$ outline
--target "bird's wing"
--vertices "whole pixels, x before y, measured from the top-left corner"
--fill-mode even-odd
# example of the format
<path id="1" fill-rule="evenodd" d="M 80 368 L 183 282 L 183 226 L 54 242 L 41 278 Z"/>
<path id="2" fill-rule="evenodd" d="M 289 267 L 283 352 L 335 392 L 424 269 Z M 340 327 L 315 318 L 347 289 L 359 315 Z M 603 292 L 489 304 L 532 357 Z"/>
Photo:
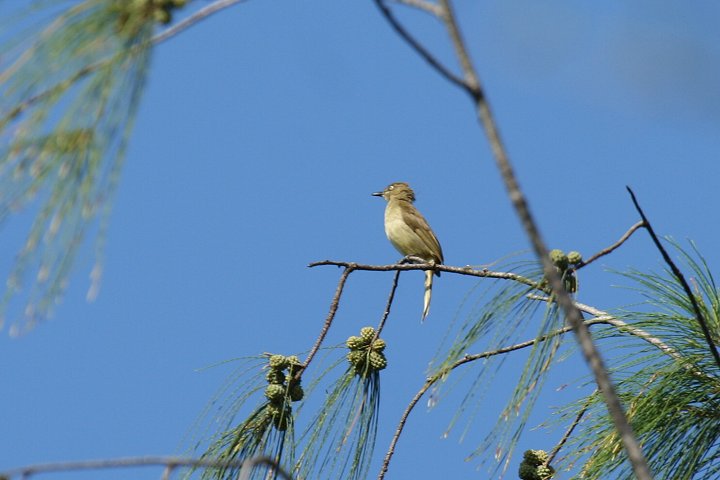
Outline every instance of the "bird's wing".
<path id="1" fill-rule="evenodd" d="M 403 209 L 402 212 L 404 222 L 416 233 L 431 254 L 435 257 L 433 260 L 440 264 L 444 261 L 442 249 L 434 233 L 426 220 L 418 210 L 413 206 L 409 209 Z"/>

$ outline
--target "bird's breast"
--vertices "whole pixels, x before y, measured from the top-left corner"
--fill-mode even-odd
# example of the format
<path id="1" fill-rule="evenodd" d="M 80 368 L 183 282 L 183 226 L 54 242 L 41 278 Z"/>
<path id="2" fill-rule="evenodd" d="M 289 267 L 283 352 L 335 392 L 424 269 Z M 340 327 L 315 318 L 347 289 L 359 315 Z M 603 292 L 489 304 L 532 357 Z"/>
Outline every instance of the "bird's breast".
<path id="1" fill-rule="evenodd" d="M 400 208 L 389 204 L 385 212 L 385 232 L 387 237 L 394 247 L 403 255 L 411 255 L 425 257 L 426 249 L 422 240 L 417 234 L 404 220 Z"/>

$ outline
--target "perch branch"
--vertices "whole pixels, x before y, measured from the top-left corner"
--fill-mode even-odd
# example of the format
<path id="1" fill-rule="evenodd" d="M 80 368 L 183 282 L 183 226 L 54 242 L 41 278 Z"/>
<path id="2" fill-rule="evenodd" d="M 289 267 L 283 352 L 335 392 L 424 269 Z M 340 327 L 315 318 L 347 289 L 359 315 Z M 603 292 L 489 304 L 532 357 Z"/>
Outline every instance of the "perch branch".
<path id="1" fill-rule="evenodd" d="M 525 284 L 538 290 L 544 291 L 540 284 L 526 277 L 510 272 L 501 272 L 491 271 L 486 269 L 478 270 L 468 266 L 461 267 L 433 264 L 401 264 L 377 265 L 359 264 L 352 262 L 325 260 L 311 263 L 307 266 L 313 269 L 313 267 L 329 265 L 344 267 L 351 267 L 355 270 L 364 271 L 399 271 L 422 270 L 434 270 L 456 274 L 470 276 L 485 278 L 493 278 L 510 280 Z"/>
<path id="2" fill-rule="evenodd" d="M 715 344 L 706 321 L 694 296 L 690 287 L 679 268 L 674 263 L 665 249 L 662 245 L 645 215 L 638 202 L 634 193 L 630 187 L 626 187 L 631 197 L 633 204 L 644 222 L 647 230 L 657 248 L 677 279 L 680 283 L 692 305 L 694 312 L 703 332 L 705 339 L 718 367 L 720 367 L 720 355 Z"/>

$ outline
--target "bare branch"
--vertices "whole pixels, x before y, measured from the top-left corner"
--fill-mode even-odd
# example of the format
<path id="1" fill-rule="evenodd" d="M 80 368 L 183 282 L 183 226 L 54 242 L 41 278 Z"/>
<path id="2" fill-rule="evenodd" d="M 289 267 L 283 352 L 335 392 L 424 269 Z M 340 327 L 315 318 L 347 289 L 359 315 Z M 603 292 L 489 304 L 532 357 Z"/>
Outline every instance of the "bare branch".
<path id="1" fill-rule="evenodd" d="M 202 8 L 176 24 L 160 32 L 151 38 L 151 42 L 155 44 L 160 43 L 188 28 L 196 24 L 202 20 L 215 13 L 238 3 L 248 1 L 246 0 L 218 0 Z"/>
<path id="2" fill-rule="evenodd" d="M 398 441 L 403 431 L 404 427 L 411 412 L 430 387 L 435 383 L 436 380 L 433 376 L 433 379 L 428 379 L 418 392 L 417 392 L 408 405 L 402 415 L 385 456 L 378 476 L 378 480 L 383 480 L 387 471 Z"/>
<path id="3" fill-rule="evenodd" d="M 419 9 L 439 18 L 443 15 L 442 7 L 435 3 L 424 0 L 394 0 L 395 2 Z"/>
<path id="4" fill-rule="evenodd" d="M 28 108 L 39 101 L 67 88 L 82 78 L 113 61 L 115 56 L 110 57 L 82 67 L 66 79 L 31 97 L 18 104 L 0 119 L 0 127 L 15 118 Z M 174 25 L 153 36 L 148 42 L 156 45 L 166 40 L 206 18 L 212 14 L 246 0 L 217 0 L 201 9 Z M 7 68 L 0 76 L 2 82 L 15 68 Z M 131 47 L 135 50 L 143 48 L 148 44 L 141 44 Z"/>
<path id="5" fill-rule="evenodd" d="M 254 457 L 245 461 L 244 461 L 238 476 L 238 480 L 249 480 L 255 467 L 259 465 L 265 465 L 273 469 L 265 478 L 275 478 L 273 474 L 278 474 L 286 480 L 292 480 L 291 475 L 284 471 L 278 463 L 277 461 L 270 457 L 264 456 Z"/>
<path id="6" fill-rule="evenodd" d="M 678 351 L 666 344 L 658 338 L 653 336 L 641 328 L 631 325 L 605 312 L 584 304 L 577 302 L 574 304 L 582 311 L 588 313 L 610 325 L 617 327 L 620 331 L 625 331 L 651 344 L 676 360 L 684 361 L 683 357 Z"/>
<path id="7" fill-rule="evenodd" d="M 579 270 L 581 268 L 593 262 L 603 256 L 607 255 L 615 250 L 620 247 L 623 243 L 629 239 L 632 234 L 640 228 L 644 227 L 645 223 L 641 221 L 630 227 L 630 229 L 616 242 L 610 246 L 598 252 L 592 256 L 588 259 L 583 261 L 575 267 L 575 270 Z"/>
<path id="8" fill-rule="evenodd" d="M 445 66 L 417 40 L 405 28 L 396 18 L 389 7 L 385 5 L 384 0 L 374 0 L 381 13 L 396 32 L 400 36 L 427 62 L 439 73 L 449 81 L 467 91 L 468 87 L 462 79 L 453 73 L 450 69 Z"/>
<path id="9" fill-rule="evenodd" d="M 329 312 L 319 335 L 309 353 L 302 367 L 297 371 L 296 378 L 299 379 L 314 357 L 319 349 L 332 323 L 338 308 L 340 299 L 346 282 L 349 275 L 355 268 L 349 265 L 345 267 L 345 268 L 339 280 L 337 288 L 330 305 Z"/>
<path id="10" fill-rule="evenodd" d="M 392 304 L 399 280 L 400 272 L 401 271 L 397 270 L 395 275 L 393 281 L 384 312 L 380 322 L 376 330 L 375 335 L 371 344 L 379 337 L 382 330 L 389 315 Z"/>
<path id="11" fill-rule="evenodd" d="M 440 17 L 445 25 L 450 37 L 464 75 L 464 83 L 468 91 L 476 102 L 484 101 L 484 94 L 477 74 L 472 64 L 469 53 L 466 47 L 457 22 L 455 18 L 453 7 L 450 0 L 440 0 L 440 5 L 442 8 L 442 16 Z"/>
<path id="12" fill-rule="evenodd" d="M 1 472 L 0 478 L 11 478 L 15 476 L 26 478 L 39 473 L 60 472 L 148 466 L 165 466 L 167 470 L 182 467 L 229 468 L 243 468 L 247 466 L 251 469 L 255 466 L 263 464 L 270 466 L 282 477 L 287 480 L 292 480 L 291 476 L 281 468 L 276 461 L 268 457 L 256 457 L 245 460 L 226 460 L 195 458 L 189 458 L 170 456 L 147 456 L 143 457 L 133 457 L 110 459 L 52 463 L 31 465 Z"/>
<path id="13" fill-rule="evenodd" d="M 711 335 L 709 328 L 689 285 L 678 267 L 674 263 L 665 249 L 660 242 L 651 225 L 647 219 L 638 202 L 633 191 L 628 187 L 626 187 L 631 196 L 632 201 L 645 224 L 646 228 L 658 250 L 659 250 L 664 260 L 671 269 L 673 273 L 680 283 L 692 305 L 694 312 L 703 332 L 710 351 L 713 356 L 718 367 L 720 367 L 720 355 Z"/>
<path id="14" fill-rule="evenodd" d="M 570 437 L 575 428 L 578 426 L 582 418 L 585 414 L 590 405 L 589 399 L 578 414 L 561 439 L 558 443 L 553 449 L 549 455 L 547 461 L 545 462 L 545 466 L 550 466 L 561 449 Z M 597 393 L 597 389 L 596 389 L 594 393 Z"/>
<path id="15" fill-rule="evenodd" d="M 577 302 L 575 302 L 576 307 L 580 310 L 594 316 L 594 323 L 611 325 L 622 331 L 639 338 L 656 347 L 664 353 L 683 364 L 687 370 L 698 376 L 708 377 L 708 375 L 694 366 L 677 350 L 663 342 L 661 339 L 652 335 L 641 328 L 627 323 L 622 320 L 594 307 Z M 527 295 L 527 298 L 546 302 L 553 300 L 549 297 L 543 297 L 536 295 Z"/>
<path id="16" fill-rule="evenodd" d="M 325 260 L 311 263 L 308 267 L 331 265 L 349 268 L 360 271 L 398 271 L 421 270 L 434 270 L 456 274 L 470 276 L 485 278 L 493 278 L 511 280 L 527 285 L 541 291 L 546 291 L 539 283 L 521 275 L 510 272 L 498 272 L 485 269 L 480 270 L 474 269 L 470 266 L 460 267 L 436 264 L 403 264 L 377 265 L 359 264 L 351 262 Z"/>

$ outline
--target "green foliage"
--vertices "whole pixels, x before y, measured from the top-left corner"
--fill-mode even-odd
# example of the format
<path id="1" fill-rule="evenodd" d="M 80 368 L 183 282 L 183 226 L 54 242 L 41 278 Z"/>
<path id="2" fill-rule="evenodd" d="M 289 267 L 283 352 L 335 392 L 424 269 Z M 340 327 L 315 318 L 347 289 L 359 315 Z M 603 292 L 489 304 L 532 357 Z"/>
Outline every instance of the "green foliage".
<path id="1" fill-rule="evenodd" d="M 0 306 L 4 314 L 22 319 L 11 331 L 16 333 L 46 317 L 67 286 L 68 276 L 79 249 L 88 233 L 96 233 L 96 255 L 88 298 L 93 298 L 97 293 L 102 272 L 102 254 L 111 202 L 119 179 L 124 154 L 147 74 L 151 50 L 151 35 L 155 22 L 149 0 L 86 0 L 70 5 L 61 1 L 21 2 L 8 17 L 0 43 L 0 187 L 0 222 L 19 210 L 30 210 L 36 217 L 20 250 Z M 12 311 L 13 299 L 21 304 Z"/>
<path id="2" fill-rule="evenodd" d="M 495 426 L 490 430 L 481 445 L 471 454 L 470 458 L 478 457 L 492 450 L 497 461 L 495 471 L 506 469 L 515 446 L 521 434 L 562 341 L 562 335 L 551 334 L 563 325 L 563 319 L 554 303 L 548 303 L 541 284 L 542 273 L 538 264 L 534 262 L 522 262 L 517 264 L 502 267 L 502 271 L 512 271 L 523 277 L 519 279 L 482 280 L 485 284 L 492 282 L 476 300 L 479 306 L 470 313 L 445 354 L 438 357 L 438 365 L 430 373 L 431 378 L 449 378 L 452 366 L 474 351 L 491 352 L 517 343 L 526 332 L 533 332 L 536 339 L 546 339 L 528 346 L 529 354 L 524 367 L 517 380 L 516 386 Z M 451 421 L 449 431 L 463 415 L 468 415 L 468 428 L 475 414 L 481 407 L 481 400 L 484 394 L 492 390 L 491 384 L 492 378 L 499 368 L 502 355 L 489 355 L 482 360 L 482 368 L 470 368 L 477 373 L 465 394 L 465 399 Z M 439 402 L 441 384 L 433 388 L 431 404 Z"/>
<path id="3" fill-rule="evenodd" d="M 211 440 L 206 447 L 199 440 L 193 450 L 202 450 L 201 458 L 224 461 L 241 461 L 260 455 L 271 457 L 279 463 L 292 465 L 295 453 L 293 403 L 304 399 L 304 392 L 296 375 L 301 364 L 296 356 L 267 355 L 257 358 L 244 359 L 242 368 L 230 377 L 225 387 L 220 391 L 203 416 L 203 422 L 207 424 L 205 431 L 200 432 L 201 437 L 213 429 Z M 202 479 L 236 479 L 240 469 L 233 467 L 216 469 L 205 469 L 202 473 Z M 236 419 L 249 400 L 256 397 L 260 391 L 264 391 L 264 397 L 245 419 L 239 422 Z M 213 414 L 211 406 L 226 400 L 226 405 L 220 405 L 220 415 Z M 251 478 L 266 478 L 261 468 L 252 473 Z"/>
<path id="4" fill-rule="evenodd" d="M 287 436 L 292 438 L 292 411 L 288 408 L 276 410 L 271 402 L 263 404 L 251 413 L 249 417 L 232 429 L 222 432 L 200 458 L 226 461 L 248 459 L 261 454 L 277 459 L 281 459 Z M 203 471 L 202 478 L 213 479 L 236 479 L 240 469 L 227 467 L 229 468 L 207 469 Z M 262 473 L 256 470 L 250 478 L 267 478 Z M 292 445 L 292 440 L 289 440 L 288 445 Z"/>
<path id="5" fill-rule="evenodd" d="M 620 316 L 628 323 L 649 333 L 666 348 L 659 348 L 658 343 L 636 342 L 629 332 L 610 331 L 598 332 L 623 346 L 623 354 L 612 361 L 613 375 L 633 428 L 641 443 L 655 478 L 680 480 L 717 478 L 720 468 L 720 369 L 712 356 L 686 294 L 671 272 L 651 273 L 632 271 L 625 276 L 635 282 L 638 290 L 647 300 L 643 309 L 622 312 Z M 588 404 L 582 428 L 571 441 L 566 462 L 571 463 L 586 460 L 579 478 L 590 479 L 618 478 L 623 479 L 634 478 L 620 442 L 599 395 L 595 394 L 579 402 L 564 413 L 567 420 Z M 693 244 L 691 253 L 671 242 L 685 265 L 690 270 L 696 298 L 716 343 L 720 342 L 720 296 L 710 270 Z"/>
<path id="6" fill-rule="evenodd" d="M 346 370 L 331 386 L 325 400 L 310 423 L 302 438 L 305 445 L 296 465 L 295 472 L 298 478 L 363 479 L 367 477 L 376 437 L 380 397 L 380 371 L 386 367 L 387 362 L 382 351 L 386 347 L 385 342 L 380 339 L 372 340 L 375 336 L 375 328 L 366 327 L 361 330 L 361 335 L 350 337 L 346 343 L 350 350 L 347 356 L 349 364 Z"/>

